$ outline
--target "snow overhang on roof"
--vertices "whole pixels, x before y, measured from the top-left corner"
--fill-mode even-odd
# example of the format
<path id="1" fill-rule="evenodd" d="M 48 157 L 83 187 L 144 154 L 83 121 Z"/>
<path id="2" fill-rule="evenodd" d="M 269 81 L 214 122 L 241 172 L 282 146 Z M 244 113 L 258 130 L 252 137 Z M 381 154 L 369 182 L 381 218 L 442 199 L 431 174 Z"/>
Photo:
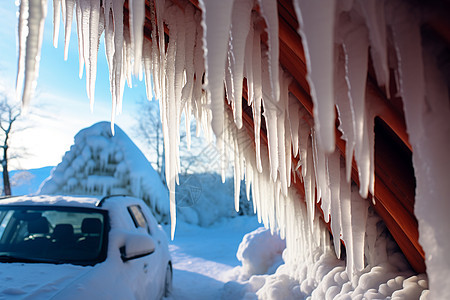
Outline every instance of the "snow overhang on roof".
<path id="1" fill-rule="evenodd" d="M 147 1 L 142 0 L 124 1 L 81 1 L 56 1 L 55 25 L 58 29 L 60 2 L 67 22 L 66 39 L 70 34 L 70 21 L 75 7 L 79 38 L 80 70 L 86 65 L 88 94 L 93 102 L 98 36 L 104 31 L 107 58 L 110 68 L 112 99 L 116 112 L 121 110 L 121 94 L 125 79 L 130 84 L 131 74 L 145 73 L 148 95 L 155 93 L 161 104 L 166 145 L 166 176 L 170 190 L 174 192 L 178 166 L 177 141 L 181 111 L 192 112 L 208 134 L 214 133 L 224 156 L 234 154 L 236 187 L 243 176 L 251 184 L 260 219 L 267 224 L 280 227 L 287 237 L 297 234 L 283 208 L 301 198 L 292 192 L 292 185 L 305 197 L 307 222 L 313 229 L 316 212 L 320 212 L 334 236 L 342 239 L 347 248 L 347 256 L 356 261 L 353 272 L 361 269 L 361 250 L 353 240 L 362 234 L 353 231 L 358 225 L 364 238 L 365 221 L 355 217 L 352 208 L 369 202 L 383 219 L 412 266 L 419 272 L 425 272 L 425 262 L 432 287 L 440 285 L 450 270 L 441 267 L 450 248 L 450 241 L 441 241 L 449 234 L 450 222 L 446 215 L 450 209 L 447 199 L 450 190 L 446 173 L 450 166 L 447 156 L 450 151 L 450 116 L 448 89 L 449 1 L 427 3 L 404 1 L 361 1 L 253 0 Z M 18 90 L 24 86 L 23 99 L 25 106 L 31 97 L 38 62 L 41 33 L 46 1 L 22 0 L 21 11 L 31 11 L 28 26 L 22 13 L 19 24 L 19 61 Z M 175 225 L 175 201 L 171 192 L 172 225 Z M 336 255 L 340 254 L 340 240 L 335 238 Z M 358 185 L 359 194 L 351 191 L 352 183 Z"/>

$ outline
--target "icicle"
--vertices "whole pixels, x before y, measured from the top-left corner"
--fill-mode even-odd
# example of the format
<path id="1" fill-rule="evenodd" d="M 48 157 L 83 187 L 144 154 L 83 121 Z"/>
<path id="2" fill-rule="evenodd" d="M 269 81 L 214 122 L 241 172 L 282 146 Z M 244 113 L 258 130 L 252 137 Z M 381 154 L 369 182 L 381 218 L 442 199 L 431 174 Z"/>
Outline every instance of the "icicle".
<path id="1" fill-rule="evenodd" d="M 294 96 L 290 94 L 289 97 L 289 105 L 287 110 L 287 114 L 289 121 L 290 129 L 290 133 L 291 131 L 290 137 L 292 141 L 292 146 L 293 156 L 295 157 L 298 155 L 299 151 L 299 130 L 300 122 L 299 109 L 299 105 L 298 101 Z"/>
<path id="2" fill-rule="evenodd" d="M 355 130 L 354 112 L 349 95 L 349 91 L 345 73 L 345 59 L 342 47 L 340 45 L 336 51 L 335 66 L 336 66 L 335 83 L 336 93 L 335 93 L 338 115 L 339 123 L 340 123 L 338 128 L 342 133 L 342 138 L 346 143 L 345 157 L 346 159 L 346 177 L 347 182 L 350 182 L 351 176 L 353 156 L 355 145 L 355 138 L 354 134 Z"/>
<path id="3" fill-rule="evenodd" d="M 231 38 L 231 51 L 233 58 L 231 66 L 233 85 L 233 91 L 235 104 L 234 109 L 234 122 L 239 130 L 242 126 L 242 99 L 243 77 L 243 72 L 246 42 L 247 36 L 249 32 L 251 19 L 251 12 L 253 4 L 253 0 L 235 0 L 233 5 L 231 33 L 230 40 Z"/>
<path id="4" fill-rule="evenodd" d="M 131 41 L 132 47 L 134 51 L 134 64 L 133 73 L 136 77 L 138 75 L 140 70 L 142 53 L 143 37 L 143 29 L 145 17 L 145 0 L 130 0 L 129 3 L 130 11 Z"/>
<path id="5" fill-rule="evenodd" d="M 194 8 L 190 5 L 188 5 L 185 10 L 185 21 L 184 23 L 186 28 L 185 32 L 186 36 L 185 41 L 186 45 L 185 50 L 185 59 L 186 79 L 186 83 L 182 89 L 181 96 L 181 102 L 180 107 L 186 107 L 185 113 L 186 121 L 186 136 L 188 140 L 190 139 L 190 122 L 187 122 L 190 120 L 192 96 L 193 92 L 195 70 L 194 67 L 194 54 L 196 31 L 196 26 L 194 18 Z M 190 146 L 190 142 L 188 141 L 188 147 Z"/>
<path id="6" fill-rule="evenodd" d="M 278 115 L 284 114 L 284 110 L 278 107 L 274 100 L 271 96 L 272 92 L 270 84 L 270 80 L 268 66 L 268 62 L 265 56 L 262 61 L 263 61 L 262 73 L 261 78 L 262 76 L 263 99 L 264 115 L 266 123 L 267 133 L 268 146 L 269 150 L 269 158 L 271 173 L 271 177 L 274 182 L 277 180 L 277 173 L 279 165 L 278 150 L 278 124 L 277 119 Z"/>
<path id="7" fill-rule="evenodd" d="M 299 110 L 300 117 L 299 136 L 299 151 L 300 155 L 299 159 L 299 163 L 302 167 L 302 177 L 304 178 L 308 169 L 311 166 L 307 165 L 307 155 L 312 155 L 312 151 L 308 154 L 307 149 L 307 145 L 308 139 L 311 133 L 311 128 L 307 121 L 303 118 L 306 118 L 308 114 L 305 110 L 304 108 L 300 107 Z"/>
<path id="8" fill-rule="evenodd" d="M 327 158 L 324 152 L 318 147 L 317 142 L 316 132 L 314 132 L 313 137 L 313 152 L 315 172 L 316 177 L 317 193 L 317 201 L 322 200 L 321 209 L 322 207 L 325 222 L 329 223 L 330 206 L 329 179 L 327 167 Z"/>
<path id="9" fill-rule="evenodd" d="M 68 58 L 69 45 L 71 33 L 73 17 L 73 13 L 75 4 L 75 0 L 63 0 L 65 4 L 66 8 L 65 23 L 65 32 L 64 53 L 64 60 L 67 60 Z"/>
<path id="10" fill-rule="evenodd" d="M 408 128 L 413 125 L 408 122 L 418 122 L 420 127 L 420 121 L 414 118 L 419 112 L 423 131 L 408 131 L 413 147 L 413 161 L 417 186 L 414 212 L 419 222 L 419 241 L 426 254 L 426 264 L 430 287 L 430 296 L 438 298 L 450 298 L 450 292 L 447 285 L 449 274 L 447 255 L 450 250 L 450 240 L 441 238 L 447 235 L 450 227 L 448 196 L 450 192 L 447 173 L 450 167 L 448 156 L 450 152 L 450 107 L 443 103 L 450 103 L 447 78 L 439 58 L 449 53 L 448 49 L 441 45 L 430 43 L 424 38 L 423 60 L 426 98 L 422 100 L 422 104 L 415 102 L 404 103 L 404 106 L 408 106 L 406 116 Z M 402 67 L 402 73 L 415 66 L 413 61 Z M 413 111 L 420 108 L 421 112 Z M 448 61 L 446 67 L 448 71 Z"/>
<path id="11" fill-rule="evenodd" d="M 234 194 L 234 204 L 236 212 L 239 212 L 239 206 L 240 186 L 241 179 L 240 174 L 240 166 L 239 151 L 239 147 L 237 139 L 235 137 L 234 144 Z"/>
<path id="12" fill-rule="evenodd" d="M 307 152 L 306 159 L 307 159 L 302 166 L 302 171 L 305 170 L 305 175 L 303 175 L 303 179 L 305 190 L 305 195 L 307 207 L 307 215 L 310 222 L 310 226 L 313 227 L 313 224 L 315 216 L 315 187 L 316 189 L 315 180 L 315 171 L 313 158 L 312 139 L 307 136 L 305 138 L 305 142 L 307 146 L 305 148 L 305 152 Z"/>
<path id="13" fill-rule="evenodd" d="M 340 258 L 341 252 L 341 246 L 340 239 L 342 232 L 342 224 L 340 190 L 341 181 L 340 180 L 340 154 L 337 150 L 328 156 L 328 165 L 330 186 L 331 214 L 331 231 L 332 229 L 334 247 L 337 258 Z"/>
<path id="14" fill-rule="evenodd" d="M 351 223 L 353 246 L 353 255 L 352 253 L 354 264 L 354 269 L 357 273 L 363 270 L 365 266 L 364 261 L 364 243 L 366 228 L 366 223 L 368 211 L 368 205 L 366 200 L 362 199 L 357 190 L 356 186 L 352 186 L 351 197 Z"/>
<path id="15" fill-rule="evenodd" d="M 53 0 L 53 46 L 57 49 L 59 32 L 60 22 L 60 16 L 61 4 L 61 0 Z"/>
<path id="16" fill-rule="evenodd" d="M 123 39 L 124 35 L 123 20 L 123 8 L 124 0 L 112 0 L 112 9 L 113 15 L 112 15 L 114 27 L 114 37 L 113 41 L 114 49 L 114 53 L 112 61 L 112 78 L 110 79 L 112 99 L 112 103 L 113 107 L 112 114 L 115 115 L 118 103 L 121 102 L 122 95 L 123 59 Z"/>
<path id="17" fill-rule="evenodd" d="M 90 28 L 89 24 L 90 20 L 91 4 L 91 0 L 78 0 L 77 7 L 79 10 L 79 18 L 76 22 L 80 22 L 80 32 L 78 32 L 79 38 L 79 44 L 81 40 L 81 46 L 83 54 L 83 63 L 86 69 L 86 90 L 88 98 L 91 99 L 90 94 L 90 74 L 91 76 L 89 62 L 90 64 Z M 80 73 L 80 79 L 82 74 L 82 70 Z M 91 112 L 92 110 L 92 100 L 91 103 Z"/>
<path id="18" fill-rule="evenodd" d="M 223 82 L 225 75 L 225 64 L 231 19 L 233 0 L 215 1 L 217 0 L 200 0 L 199 4 L 202 11 L 202 25 L 204 32 L 204 42 L 205 67 L 206 71 L 205 78 L 205 85 L 209 92 L 208 97 L 211 104 L 211 109 L 213 117 L 211 126 L 216 136 L 221 135 L 223 130 L 224 100 Z"/>
<path id="19" fill-rule="evenodd" d="M 291 187 L 291 181 L 292 161 L 292 147 L 291 134 L 289 134 L 290 130 L 290 125 L 288 117 L 286 117 L 285 120 L 284 124 L 285 132 L 284 138 L 285 150 L 285 166 L 286 164 L 285 170 L 287 181 L 287 187 Z M 287 188 L 286 191 L 286 195 L 283 196 L 286 197 L 288 192 Z"/>
<path id="20" fill-rule="evenodd" d="M 372 91 L 366 90 L 366 116 L 367 138 L 368 143 L 369 167 L 369 177 L 368 190 L 371 195 L 375 195 L 375 142 L 375 117 L 382 114 L 382 108 L 376 105 L 377 101 L 371 98 L 375 96 Z M 375 197 L 372 197 L 373 204 L 375 204 Z"/>
<path id="21" fill-rule="evenodd" d="M 180 106 L 183 84 L 183 77 L 185 66 L 185 56 L 186 30 L 184 12 L 180 9 L 176 9 L 176 31 L 177 29 L 176 38 L 176 46 L 175 69 L 175 100 L 178 106 Z"/>
<path id="22" fill-rule="evenodd" d="M 386 29 L 384 0 L 380 1 L 376 0 L 367 0 L 361 1 L 358 2 L 361 6 L 366 25 L 369 29 L 370 47 L 371 55 L 374 63 L 373 64 L 377 80 L 379 86 L 384 86 L 388 99 L 390 90 L 389 85 L 389 73 L 387 49 L 387 38 Z"/>
<path id="23" fill-rule="evenodd" d="M 276 120 L 277 122 L 278 156 L 280 178 L 281 184 L 281 190 L 284 196 L 287 196 L 288 182 L 288 175 L 290 178 L 290 168 L 287 161 L 291 161 L 291 155 L 287 156 L 286 150 L 287 146 L 290 150 L 290 143 L 288 146 L 286 142 L 287 138 L 290 134 L 287 125 L 288 120 L 286 118 L 288 107 L 289 94 L 288 87 L 290 83 L 290 78 L 280 69 L 279 73 L 281 78 L 280 87 L 280 97 L 279 102 L 277 105 L 277 109 L 278 111 Z"/>
<path id="24" fill-rule="evenodd" d="M 159 72 L 155 64 L 157 60 L 153 57 L 154 78 L 158 80 L 159 90 L 161 94 L 156 96 L 160 99 L 160 105 L 163 98 L 164 100 L 166 96 L 166 83 L 163 74 L 165 74 L 166 64 L 165 40 L 165 36 L 163 20 L 165 13 L 165 0 L 155 0 L 155 6 L 156 16 L 151 18 L 156 18 L 157 23 L 159 46 Z M 157 55 L 156 47 L 156 43 L 154 43 L 153 56 Z"/>
<path id="25" fill-rule="evenodd" d="M 151 42 L 146 39 L 143 42 L 143 50 L 142 57 L 144 68 L 145 79 L 146 91 L 146 95 L 148 100 L 152 100 L 153 96 L 152 89 L 153 84 L 152 83 L 152 46 L 153 46 Z"/>
<path id="26" fill-rule="evenodd" d="M 277 2 L 270 0 L 258 0 L 261 8 L 261 12 L 265 19 L 268 26 L 268 42 L 269 46 L 268 57 L 268 64 L 270 80 L 271 92 L 272 90 L 271 96 L 274 101 L 278 103 L 280 95 L 279 78 L 279 53 L 278 22 L 278 15 Z"/>
<path id="27" fill-rule="evenodd" d="M 252 179 L 253 181 L 253 174 L 254 170 L 251 164 L 246 164 L 245 173 L 246 194 L 246 195 L 248 202 L 251 198 L 250 197 L 250 191 L 252 185 L 253 187 Z"/>
<path id="28" fill-rule="evenodd" d="M 203 95 L 202 88 L 202 80 L 204 72 L 204 64 L 203 47 L 202 42 L 203 34 L 202 27 L 198 24 L 201 22 L 198 22 L 201 17 L 199 12 L 195 12 L 194 19 L 196 23 L 196 32 L 194 54 L 194 65 L 195 79 L 193 91 L 193 99 L 196 105 L 197 111 L 198 111 L 200 120 L 204 118 L 201 117 L 202 109 L 201 100 Z M 201 128 L 198 125 L 197 128 Z"/>
<path id="29" fill-rule="evenodd" d="M 340 170 L 340 176 L 341 180 L 340 189 L 340 204 L 341 216 L 342 238 L 344 242 L 346 249 L 346 269 L 351 282 L 353 277 L 356 274 L 354 266 L 353 245 L 352 222 L 351 197 L 351 183 L 347 181 L 342 180 L 346 175 L 345 168 L 341 167 Z"/>
<path id="30" fill-rule="evenodd" d="M 254 34 L 253 17 L 253 13 L 251 19 L 248 33 L 245 45 L 245 49 L 244 70 L 244 77 L 246 78 L 247 82 L 248 105 L 252 105 L 254 101 L 253 72 L 253 42 Z"/>
<path id="31" fill-rule="evenodd" d="M 36 85 L 39 67 L 40 54 L 43 36 L 44 22 L 47 12 L 47 0 L 23 0 L 20 5 L 19 26 L 19 51 L 18 70 L 16 86 L 16 92 L 18 96 L 23 86 L 22 101 L 23 107 L 28 107 L 31 98 L 32 98 Z"/>
<path id="32" fill-rule="evenodd" d="M 257 29 L 255 29 L 253 37 L 252 67 L 253 73 L 254 98 L 253 101 L 252 106 L 254 125 L 255 138 L 256 152 L 256 156 L 257 168 L 258 172 L 262 172 L 260 140 L 261 116 L 262 87 L 262 80 L 261 76 L 262 72 L 261 63 L 261 43 L 260 38 L 261 32 Z"/>
<path id="33" fill-rule="evenodd" d="M 83 0 L 76 0 L 76 14 L 77 32 L 78 42 L 79 62 L 79 78 L 81 79 L 83 74 L 84 62 L 84 51 L 82 29 L 82 14 L 81 1 Z"/>
<path id="34" fill-rule="evenodd" d="M 234 94 L 233 89 L 234 91 L 232 76 L 231 65 L 235 63 L 233 62 L 234 58 L 232 54 L 230 40 L 229 42 L 226 61 L 225 70 L 225 81 L 224 79 L 225 87 L 225 92 L 226 92 L 225 96 L 229 106 L 230 104 L 232 107 L 234 117 L 235 117 L 236 111 L 235 106 L 236 104 L 234 100 Z"/>
<path id="35" fill-rule="evenodd" d="M 159 100 L 161 99 L 161 94 L 160 87 L 161 89 L 160 81 L 161 79 L 159 74 L 160 68 L 160 59 L 158 45 L 158 40 L 156 34 L 158 30 L 156 24 L 156 16 L 155 2 L 150 1 L 150 20 L 152 28 L 152 36 L 151 49 L 143 51 L 149 51 L 150 54 L 148 54 L 151 58 L 151 65 L 147 66 L 148 70 L 151 70 L 151 74 L 153 75 L 152 86 L 154 96 Z M 153 99 L 153 95 L 149 97 L 151 91 L 148 85 L 146 85 L 148 98 L 149 100 Z M 144 39 L 143 44 L 144 42 L 144 48 L 148 39 Z"/>
<path id="36" fill-rule="evenodd" d="M 358 166 L 360 185 L 360 192 L 363 198 L 367 198 L 370 175 L 370 163 L 368 153 L 368 144 L 367 129 L 365 115 L 365 95 L 368 61 L 368 49 L 367 30 L 359 16 L 352 14 L 344 27 L 343 38 L 344 43 L 343 45 L 346 61 L 346 76 L 348 84 L 350 102 L 354 113 L 355 129 L 355 158 Z"/>
<path id="37" fill-rule="evenodd" d="M 66 21 L 66 0 L 60 0 L 61 2 L 61 12 L 63 19 L 62 18 L 64 24 Z"/>
<path id="38" fill-rule="evenodd" d="M 105 14 L 105 38 L 104 36 L 105 42 L 105 54 L 108 65 L 110 86 L 111 95 L 114 96 L 113 91 L 114 91 L 115 81 L 113 80 L 114 76 L 113 72 L 114 66 L 113 67 L 114 59 L 114 29 L 112 5 L 112 0 L 107 0 L 103 2 L 103 6 Z M 113 102 L 113 110 L 115 109 L 114 98 L 112 98 Z"/>
<path id="39" fill-rule="evenodd" d="M 305 52 L 306 61 L 308 73 L 307 78 L 309 84 L 314 105 L 315 128 L 317 133 L 318 143 L 322 150 L 328 153 L 333 152 L 335 145 L 335 112 L 334 103 L 333 60 L 334 40 L 335 14 L 336 0 L 320 0 L 316 1 L 302 0 L 294 0 L 293 4 L 300 24 L 299 33 L 302 37 L 303 48 Z"/>
<path id="40" fill-rule="evenodd" d="M 28 26 L 29 10 L 29 0 L 22 0 L 19 7 L 18 28 L 18 65 L 17 69 L 18 69 L 16 77 L 16 97 L 19 101 L 19 96 L 22 92 L 23 84 L 25 69 L 25 63 L 27 40 L 29 32 Z"/>
<path id="41" fill-rule="evenodd" d="M 123 69 L 124 78 L 127 82 L 127 86 L 132 89 L 132 74 L 133 70 L 132 63 L 132 55 L 133 51 L 131 41 L 131 33 L 130 28 L 125 27 L 124 34 L 123 57 Z M 119 102 L 118 103 L 118 113 L 121 113 L 122 101 L 121 101 Z"/>
<path id="42" fill-rule="evenodd" d="M 87 74 L 86 81 L 89 81 L 88 90 L 88 96 L 90 100 L 91 111 L 93 111 L 94 98 L 95 94 L 95 86 L 97 67 L 97 59 L 99 43 L 99 38 L 101 34 L 100 27 L 100 3 L 96 0 L 91 0 L 90 14 L 89 19 L 89 51 L 88 57 L 85 57 L 86 73 Z M 86 62 L 89 61 L 89 63 Z"/>
<path id="43" fill-rule="evenodd" d="M 447 174 L 450 167 L 448 156 L 450 149 L 449 135 L 450 131 L 449 121 L 450 117 L 448 81 L 448 75 L 443 74 L 442 62 L 437 58 L 449 56 L 447 48 L 439 49 L 439 45 L 429 42 L 426 35 L 421 35 L 420 17 L 417 12 L 406 3 L 399 1 L 386 2 L 387 9 L 386 18 L 393 34 L 395 51 L 397 58 L 400 94 L 403 100 L 403 107 L 409 137 L 412 147 L 414 171 L 417 185 L 414 211 L 419 223 L 419 241 L 425 252 L 425 260 L 430 290 L 429 298 L 436 298 L 445 299 L 450 297 L 448 286 L 449 271 L 448 266 L 448 253 L 450 249 L 450 241 L 443 236 L 448 236 L 448 230 L 450 223 L 448 216 L 449 208 L 448 196 L 450 191 Z"/>

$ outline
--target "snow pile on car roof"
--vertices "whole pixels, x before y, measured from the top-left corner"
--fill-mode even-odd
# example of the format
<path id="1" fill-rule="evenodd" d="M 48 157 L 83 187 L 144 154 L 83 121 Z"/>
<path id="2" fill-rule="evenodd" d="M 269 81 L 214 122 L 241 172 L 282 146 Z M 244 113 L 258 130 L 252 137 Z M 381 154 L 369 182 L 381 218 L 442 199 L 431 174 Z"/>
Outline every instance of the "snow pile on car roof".
<path id="1" fill-rule="evenodd" d="M 101 195 L 123 194 L 141 198 L 148 204 L 159 221 L 166 218 L 169 212 L 169 205 L 167 188 L 161 182 L 158 175 L 144 155 L 132 141 L 116 124 L 114 136 L 111 132 L 111 126 L 109 122 L 100 122 L 80 131 L 75 137 L 75 142 L 64 156 L 61 163 L 53 169 L 50 176 L 40 187 L 39 194 Z"/>

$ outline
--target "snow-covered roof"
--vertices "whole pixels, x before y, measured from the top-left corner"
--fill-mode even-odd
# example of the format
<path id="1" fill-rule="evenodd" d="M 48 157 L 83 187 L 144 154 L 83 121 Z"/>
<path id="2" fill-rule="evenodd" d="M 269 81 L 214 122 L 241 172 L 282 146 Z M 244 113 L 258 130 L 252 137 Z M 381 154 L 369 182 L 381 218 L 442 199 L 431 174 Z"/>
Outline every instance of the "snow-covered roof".
<path id="1" fill-rule="evenodd" d="M 58 165 L 52 171 L 50 176 L 40 187 L 39 194 L 61 194 L 84 195 L 95 195 L 100 196 L 120 194 L 142 198 L 150 207 L 159 220 L 167 218 L 169 212 L 167 188 L 162 183 L 159 176 L 144 155 L 124 132 L 116 124 L 114 136 L 111 132 L 111 124 L 107 122 L 100 122 L 78 132 L 74 139 L 74 143 Z"/>

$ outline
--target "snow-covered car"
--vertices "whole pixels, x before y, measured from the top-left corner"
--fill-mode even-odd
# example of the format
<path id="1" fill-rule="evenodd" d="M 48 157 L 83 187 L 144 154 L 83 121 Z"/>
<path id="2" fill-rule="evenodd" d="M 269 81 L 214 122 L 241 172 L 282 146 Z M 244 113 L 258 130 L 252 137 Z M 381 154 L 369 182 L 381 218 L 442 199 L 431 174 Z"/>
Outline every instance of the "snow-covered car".
<path id="1" fill-rule="evenodd" d="M 109 196 L 105 198 L 61 196 L 21 196 L 0 200 L 0 299 L 23 299 L 159 299 L 170 294 L 172 286 L 172 269 L 167 237 L 165 233 L 143 201 L 139 199 L 125 196 Z"/>

